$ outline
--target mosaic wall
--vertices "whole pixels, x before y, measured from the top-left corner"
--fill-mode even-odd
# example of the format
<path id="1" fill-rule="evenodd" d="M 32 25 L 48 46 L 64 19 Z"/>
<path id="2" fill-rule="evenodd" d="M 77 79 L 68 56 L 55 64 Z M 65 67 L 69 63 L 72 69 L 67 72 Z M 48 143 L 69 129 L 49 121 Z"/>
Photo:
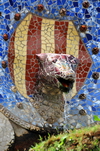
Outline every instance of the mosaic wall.
<path id="1" fill-rule="evenodd" d="M 53 128 L 61 126 L 64 122 L 65 127 L 70 128 L 76 127 L 77 128 L 88 125 L 94 122 L 92 117 L 97 114 L 100 118 L 100 96 L 99 92 L 100 86 L 100 80 L 99 76 L 100 68 L 99 58 L 100 54 L 99 50 L 100 32 L 100 2 L 96 0 L 87 0 L 89 1 L 77 0 L 68 1 L 66 0 L 31 0 L 27 1 L 25 0 L 21 1 L 13 0 L 1 0 L 0 5 L 0 72 L 0 111 L 7 117 L 16 123 L 27 129 L 34 129 L 35 126 L 44 127 L 52 126 Z M 64 113 L 64 121 L 61 115 L 58 121 L 54 120 L 54 122 L 47 122 L 45 115 L 42 117 L 38 107 L 39 104 L 34 103 L 34 93 L 38 70 L 39 70 L 39 63 L 36 54 L 42 53 L 68 54 L 73 56 L 79 59 L 79 63 L 78 67 L 76 71 L 76 80 L 71 93 L 64 95 L 64 110 L 62 109 L 62 112 L 58 112 L 56 109 L 59 105 L 55 107 L 55 111 L 52 116 L 56 116 L 56 111 L 59 115 Z M 45 109 L 44 107 L 45 112 L 53 112 L 48 107 L 49 105 L 53 106 L 52 101 L 50 105 L 47 100 Z M 62 107 L 62 103 L 59 102 L 61 106 Z"/>

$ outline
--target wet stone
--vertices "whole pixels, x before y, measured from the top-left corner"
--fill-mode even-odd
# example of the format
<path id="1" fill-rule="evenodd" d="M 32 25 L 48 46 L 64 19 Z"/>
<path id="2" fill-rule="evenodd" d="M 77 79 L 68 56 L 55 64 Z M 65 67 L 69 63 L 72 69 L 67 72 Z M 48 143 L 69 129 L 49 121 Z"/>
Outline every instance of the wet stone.
<path id="1" fill-rule="evenodd" d="M 64 8 L 62 8 L 59 13 L 60 13 L 61 16 L 65 16 L 66 14 L 66 9 Z"/>
<path id="2" fill-rule="evenodd" d="M 39 109 L 41 107 L 37 104 L 36 104 L 33 106 L 37 109 Z"/>
<path id="3" fill-rule="evenodd" d="M 23 109 L 23 104 L 24 103 L 20 102 L 18 104 L 17 102 L 17 106 L 19 109 Z"/>
<path id="4" fill-rule="evenodd" d="M 16 86 L 12 86 L 11 89 L 15 94 L 17 91 L 17 90 Z"/>
<path id="5" fill-rule="evenodd" d="M 44 6 L 41 4 L 40 3 L 37 7 L 37 10 L 40 12 L 44 10 Z"/>
<path id="6" fill-rule="evenodd" d="M 96 47 L 92 49 L 92 53 L 94 54 L 98 54 L 99 50 L 100 49 Z"/>
<path id="7" fill-rule="evenodd" d="M 7 65 L 6 61 L 2 61 L 2 67 L 5 68 L 7 67 Z"/>
<path id="8" fill-rule="evenodd" d="M 89 6 L 89 2 L 88 1 L 84 1 L 82 4 L 84 8 L 88 8 Z"/>
<path id="9" fill-rule="evenodd" d="M 84 94 L 80 94 L 79 97 L 79 99 L 84 100 L 82 99 L 86 99 L 86 95 Z"/>
<path id="10" fill-rule="evenodd" d="M 48 118 L 46 121 L 50 124 L 54 123 L 54 120 L 52 118 Z"/>
<path id="11" fill-rule="evenodd" d="M 31 98 L 28 100 L 32 103 L 36 101 L 35 100 Z"/>
<path id="12" fill-rule="evenodd" d="M 86 111 L 83 109 L 82 108 L 79 112 L 80 115 L 86 115 Z"/>
<path id="13" fill-rule="evenodd" d="M 18 21 L 20 20 L 21 16 L 21 14 L 17 13 L 16 13 L 14 17 L 15 20 Z"/>
<path id="14" fill-rule="evenodd" d="M 48 105 L 48 101 L 44 101 L 43 103 L 44 105 Z"/>
<path id="15" fill-rule="evenodd" d="M 99 73 L 97 72 L 95 72 L 92 74 L 92 78 L 96 80 L 99 78 Z"/>
<path id="16" fill-rule="evenodd" d="M 3 38 L 6 42 L 8 39 L 8 34 L 4 34 L 3 37 Z"/>
<path id="17" fill-rule="evenodd" d="M 80 28 L 81 33 L 82 32 L 86 32 L 87 28 L 87 26 L 85 25 L 81 25 Z"/>

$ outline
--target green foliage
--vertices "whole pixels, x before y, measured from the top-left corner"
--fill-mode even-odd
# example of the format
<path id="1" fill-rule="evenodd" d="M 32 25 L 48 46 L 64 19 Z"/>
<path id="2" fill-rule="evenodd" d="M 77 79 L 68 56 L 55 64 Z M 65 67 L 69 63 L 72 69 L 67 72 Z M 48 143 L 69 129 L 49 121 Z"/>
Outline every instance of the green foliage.
<path id="1" fill-rule="evenodd" d="M 100 118 L 96 115 L 94 115 L 94 121 L 100 121 Z"/>
<path id="2" fill-rule="evenodd" d="M 50 136 L 50 134 L 48 134 L 48 139 L 45 141 L 40 142 L 42 143 L 37 144 L 28 151 L 84 151 L 82 150 L 87 151 L 100 151 L 100 146 L 99 148 L 100 141 L 97 137 L 97 139 L 93 139 L 91 136 L 92 133 L 92 135 L 95 134 L 97 131 L 99 134 L 100 130 L 100 126 L 98 125 L 97 125 L 90 127 L 82 128 L 78 130 L 77 129 L 75 130 L 70 130 L 69 133 L 64 132 L 63 134 L 60 134 L 56 136 Z M 96 120 L 99 118 L 95 117 Z M 90 143 L 88 146 L 88 142 Z M 42 138 L 39 139 L 42 140 Z"/>
<path id="3" fill-rule="evenodd" d="M 42 135 L 39 135 L 39 141 L 42 142 L 43 140 L 44 139 L 40 136 Z"/>

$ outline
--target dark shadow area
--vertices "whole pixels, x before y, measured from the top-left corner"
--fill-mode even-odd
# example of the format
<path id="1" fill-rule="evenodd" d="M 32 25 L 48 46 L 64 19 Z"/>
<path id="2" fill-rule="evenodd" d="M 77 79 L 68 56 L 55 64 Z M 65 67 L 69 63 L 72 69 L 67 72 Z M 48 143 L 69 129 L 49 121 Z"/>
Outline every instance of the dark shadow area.
<path id="1" fill-rule="evenodd" d="M 24 134 L 23 136 L 19 137 L 15 137 L 15 141 L 13 145 L 10 147 L 9 148 L 7 151 L 28 151 L 31 146 L 35 145 L 35 144 L 40 142 L 42 137 L 42 140 L 46 140 L 44 139 L 48 138 L 49 134 L 51 137 L 51 135 L 55 135 L 59 133 L 57 131 L 55 132 L 50 132 L 52 133 L 48 132 L 41 132 L 43 133 L 39 132 L 41 133 L 37 132 L 32 132 L 30 130 L 28 134 Z"/>
<path id="2" fill-rule="evenodd" d="M 39 134 L 35 132 L 29 132 L 29 134 L 24 134 L 23 136 L 19 137 L 15 137 L 15 141 L 13 145 L 7 150 L 10 151 L 28 151 L 31 146 L 34 145 L 36 144 L 34 143 L 39 143 L 40 141 L 40 137 L 44 138 L 42 139 L 44 140 L 47 136 L 47 134 Z"/>

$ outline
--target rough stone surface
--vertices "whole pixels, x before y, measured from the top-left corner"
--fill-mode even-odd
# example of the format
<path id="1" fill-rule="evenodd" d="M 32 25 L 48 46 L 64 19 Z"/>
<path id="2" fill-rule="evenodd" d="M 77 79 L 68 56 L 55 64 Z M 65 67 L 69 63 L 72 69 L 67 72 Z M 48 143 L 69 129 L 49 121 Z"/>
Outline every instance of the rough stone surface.
<path id="1" fill-rule="evenodd" d="M 57 100 L 59 101 L 57 102 L 58 101 L 52 102 L 53 101 L 49 102 L 45 100 L 45 102 L 44 100 L 41 104 L 40 102 L 41 101 L 39 101 L 35 103 L 33 103 L 33 105 L 38 111 L 38 112 L 45 120 L 46 121 L 50 124 L 54 123 L 55 122 L 61 117 L 62 117 L 63 113 L 63 110 L 62 112 L 61 108 L 64 109 L 64 101 Z"/>
<path id="2" fill-rule="evenodd" d="M 7 118 L 0 112 L 0 151 L 6 151 L 9 145 L 10 146 L 14 141 L 14 136 L 15 138 L 14 134 L 14 131 L 11 124 Z"/>
<path id="3" fill-rule="evenodd" d="M 11 121 L 10 121 L 14 130 L 16 136 L 19 137 L 25 135 L 23 134 L 28 134 L 28 131 L 25 129 L 24 129 L 20 126 Z"/>

